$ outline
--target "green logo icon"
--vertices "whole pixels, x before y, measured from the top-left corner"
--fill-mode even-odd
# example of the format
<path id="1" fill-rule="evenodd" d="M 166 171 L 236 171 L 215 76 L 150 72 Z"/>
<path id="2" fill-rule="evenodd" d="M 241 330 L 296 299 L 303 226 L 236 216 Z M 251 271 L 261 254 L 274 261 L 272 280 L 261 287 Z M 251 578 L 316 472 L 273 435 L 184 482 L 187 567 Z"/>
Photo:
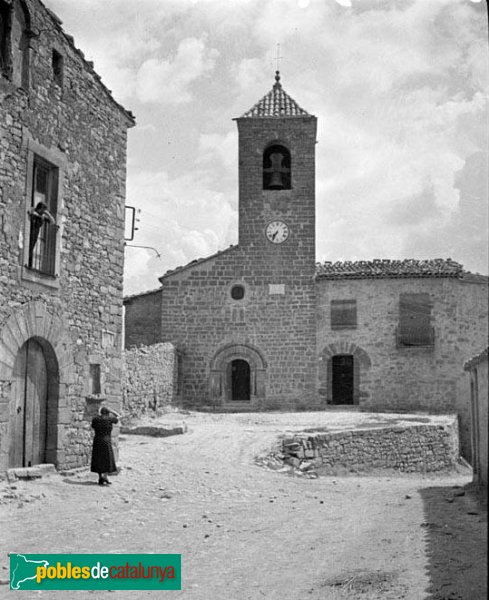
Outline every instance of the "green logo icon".
<path id="1" fill-rule="evenodd" d="M 11 554 L 10 555 L 10 590 L 181 590 L 181 555 L 177 554 Z"/>

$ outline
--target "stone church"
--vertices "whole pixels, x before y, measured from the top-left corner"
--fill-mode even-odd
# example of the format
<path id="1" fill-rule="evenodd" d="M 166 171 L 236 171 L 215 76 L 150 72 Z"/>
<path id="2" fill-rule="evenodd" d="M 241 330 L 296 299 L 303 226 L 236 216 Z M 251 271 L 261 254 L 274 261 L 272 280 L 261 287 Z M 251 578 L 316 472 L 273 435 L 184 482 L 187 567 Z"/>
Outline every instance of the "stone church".
<path id="1" fill-rule="evenodd" d="M 125 298 L 126 347 L 171 341 L 180 355 L 180 401 L 188 406 L 238 410 L 324 408 L 329 405 L 359 405 L 366 408 L 396 410 L 458 411 L 468 433 L 468 407 L 463 403 L 464 361 L 487 344 L 487 278 L 465 272 L 461 265 L 450 259 L 389 261 L 385 260 L 315 264 L 315 151 L 317 118 L 299 106 L 283 89 L 278 71 L 272 90 L 236 121 L 239 135 L 239 244 L 162 275 L 159 289 Z"/>
<path id="2" fill-rule="evenodd" d="M 105 399 L 116 408 L 121 400 L 122 286 L 124 256 L 125 177 L 127 129 L 134 125 L 134 117 L 115 101 L 92 67 L 62 27 L 59 18 L 38 0 L 0 0 L 0 470 L 51 463 L 63 469 L 86 465 L 91 447 L 90 412 Z"/>

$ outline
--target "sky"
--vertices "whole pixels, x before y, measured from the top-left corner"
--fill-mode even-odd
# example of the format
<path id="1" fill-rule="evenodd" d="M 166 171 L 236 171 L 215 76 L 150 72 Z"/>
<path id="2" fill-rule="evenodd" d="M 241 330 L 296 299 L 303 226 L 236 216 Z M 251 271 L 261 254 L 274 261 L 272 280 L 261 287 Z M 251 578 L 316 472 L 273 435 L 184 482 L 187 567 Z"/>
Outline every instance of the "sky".
<path id="1" fill-rule="evenodd" d="M 160 287 L 158 280 L 166 271 L 221 250 L 238 241 L 238 168 L 236 119 L 273 88 L 278 43 L 281 80 L 284 90 L 303 108 L 318 118 L 316 157 L 316 260 L 321 261 L 418 258 L 452 258 L 471 271 L 488 274 L 488 141 L 487 133 L 488 47 L 486 2 L 473 0 L 139 0 L 44 0 L 60 19 L 119 103 L 134 113 L 138 124 L 128 132 L 127 205 L 140 209 L 134 241 L 126 246 L 125 295 Z M 156 250 L 137 248 L 128 245 L 151 246 Z"/>

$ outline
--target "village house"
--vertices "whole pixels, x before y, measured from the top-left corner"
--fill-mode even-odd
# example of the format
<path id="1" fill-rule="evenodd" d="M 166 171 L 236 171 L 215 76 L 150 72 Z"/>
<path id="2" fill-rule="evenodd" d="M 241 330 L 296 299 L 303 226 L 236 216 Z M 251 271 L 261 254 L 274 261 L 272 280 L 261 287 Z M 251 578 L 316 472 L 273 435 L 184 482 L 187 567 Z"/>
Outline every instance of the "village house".
<path id="1" fill-rule="evenodd" d="M 315 264 L 315 165 L 316 117 L 306 112 L 283 89 L 278 71 L 272 90 L 237 120 L 239 139 L 239 244 L 164 274 L 160 279 L 161 288 L 125 298 L 126 347 L 171 342 L 179 352 L 180 402 L 193 407 L 213 407 L 223 410 L 299 409 L 347 406 L 396 411 L 421 410 L 436 412 L 456 412 L 460 415 L 463 452 L 470 457 L 470 417 L 465 395 L 464 361 L 483 345 L 487 337 L 487 278 L 468 273 L 452 259 L 418 260 L 384 260 Z"/>
<path id="2" fill-rule="evenodd" d="M 89 413 L 104 399 L 116 406 L 120 405 L 122 306 L 127 129 L 135 124 L 132 114 L 118 105 L 73 40 L 61 27 L 61 21 L 38 0 L 0 0 L 0 415 L 0 470 L 51 463 L 66 469 L 87 464 L 91 442 Z"/>

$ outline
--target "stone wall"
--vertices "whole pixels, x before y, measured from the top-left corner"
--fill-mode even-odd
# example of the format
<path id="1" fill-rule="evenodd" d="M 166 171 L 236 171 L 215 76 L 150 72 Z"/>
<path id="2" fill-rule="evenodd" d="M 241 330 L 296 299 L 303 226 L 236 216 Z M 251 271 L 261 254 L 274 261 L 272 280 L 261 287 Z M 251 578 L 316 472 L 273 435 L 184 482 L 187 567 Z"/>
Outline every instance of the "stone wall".
<path id="1" fill-rule="evenodd" d="M 155 344 L 161 341 L 161 290 L 154 290 L 135 296 L 129 296 L 124 298 L 125 326 L 125 348 L 130 348 L 135 346 Z"/>
<path id="2" fill-rule="evenodd" d="M 406 278 L 392 279 L 319 280 L 317 297 L 318 347 L 319 364 L 318 375 L 318 392 L 327 402 L 331 402 L 331 376 L 327 369 L 331 358 L 336 354 L 352 354 L 358 377 L 358 404 L 368 410 L 410 411 L 421 410 L 443 413 L 456 412 L 460 415 L 460 433 L 463 455 L 470 459 L 470 405 L 466 399 L 463 365 L 465 358 L 484 345 L 488 332 L 487 286 L 483 283 L 469 283 L 457 278 Z M 399 323 L 399 298 L 402 293 L 428 293 L 431 301 L 431 320 L 434 331 L 434 345 L 427 347 L 398 347 L 396 340 L 396 330 Z M 331 328 L 330 315 L 331 300 L 355 299 L 357 303 L 357 327 L 335 330 Z"/>
<path id="3" fill-rule="evenodd" d="M 90 452 L 91 436 L 86 399 L 95 393 L 97 403 L 106 398 L 115 408 L 121 404 L 122 282 L 124 254 L 124 216 L 127 128 L 134 124 L 133 117 L 115 102 L 81 52 L 74 47 L 72 38 L 63 32 L 60 21 L 37 0 L 13 1 L 13 11 L 24 14 L 24 24 L 16 25 L 13 31 L 24 29 L 22 40 L 11 39 L 23 49 L 21 66 L 14 61 L 12 75 L 0 73 L 0 282 L 0 391 L 0 433 L 1 439 L 0 468 L 7 466 L 12 427 L 14 397 L 22 383 L 14 372 L 19 353 L 29 339 L 35 339 L 41 345 L 48 374 L 49 447 L 45 459 L 65 468 L 85 465 Z M 55 270 L 51 275 L 27 267 L 27 256 L 30 224 L 26 214 L 33 201 L 33 164 L 37 156 L 46 161 L 58 172 Z M 54 70 L 55 56 L 62 58 L 62 67 Z"/>
<path id="4" fill-rule="evenodd" d="M 149 346 L 142 346 L 124 351 L 123 356 L 122 384 L 123 394 L 123 415 L 140 416 L 144 414 L 154 412 L 175 403 L 177 392 L 177 353 L 173 345 L 168 343 L 162 343 Z"/>
<path id="5" fill-rule="evenodd" d="M 366 472 L 378 469 L 390 469 L 404 473 L 417 472 L 433 472 L 452 469 L 456 466 L 459 457 L 457 420 L 454 416 L 448 424 L 440 425 L 433 424 L 409 426 L 399 426 L 343 432 L 327 432 L 297 433 L 283 439 L 281 449 L 285 462 L 301 470 L 318 470 L 324 474 L 334 474 L 346 471 L 355 472 Z"/>
<path id="6" fill-rule="evenodd" d="M 489 399 L 488 382 L 489 375 L 488 368 L 488 349 L 486 348 L 483 352 L 473 358 L 465 365 L 465 369 L 468 373 L 469 377 L 469 381 L 467 387 L 470 391 L 471 423 L 472 461 L 474 476 L 474 482 L 481 486 L 487 493 L 488 477 L 488 430 L 489 426 L 488 417 L 488 403 Z"/>

